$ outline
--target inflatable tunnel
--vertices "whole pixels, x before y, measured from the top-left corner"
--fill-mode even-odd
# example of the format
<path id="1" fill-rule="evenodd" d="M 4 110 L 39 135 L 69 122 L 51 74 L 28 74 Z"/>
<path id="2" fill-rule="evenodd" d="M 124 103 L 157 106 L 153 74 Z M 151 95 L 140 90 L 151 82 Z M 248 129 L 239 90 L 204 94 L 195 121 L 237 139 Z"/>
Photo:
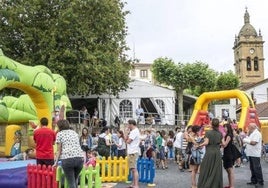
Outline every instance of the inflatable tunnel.
<path id="1" fill-rule="evenodd" d="M 243 128 L 241 129 L 246 130 L 248 125 L 252 122 L 256 123 L 260 128 L 262 126 L 261 125 L 252 99 L 243 91 L 239 90 L 223 90 L 225 91 L 207 92 L 203 93 L 196 101 L 192 115 L 188 123 L 188 125 L 204 125 L 209 124 L 210 119 L 209 118 L 208 111 L 208 107 L 209 103 L 213 100 L 226 99 L 236 98 L 240 100 L 241 104 L 241 113 L 240 118 L 238 124 L 238 128 Z"/>
<path id="2" fill-rule="evenodd" d="M 4 96 L 0 101 L 0 123 L 4 125 L 8 125 L 12 124 L 15 125 L 6 131 L 6 139 L 4 147 L 6 155 L 10 153 L 11 146 L 13 145 L 13 139 L 9 139 L 14 135 L 14 126 L 20 124 L 27 123 L 30 121 L 38 121 L 43 117 L 47 117 L 49 121 L 49 127 L 52 128 L 52 121 L 56 107 L 64 106 L 66 110 L 71 110 L 71 104 L 67 95 L 66 88 L 66 81 L 61 75 L 52 73 L 48 68 L 42 65 L 32 66 L 23 65 L 5 56 L 0 48 L 0 90 L 7 88 L 17 89 L 25 93 L 17 98 L 13 96 Z M 0 146 L 0 150 L 2 150 L 2 146 Z"/>

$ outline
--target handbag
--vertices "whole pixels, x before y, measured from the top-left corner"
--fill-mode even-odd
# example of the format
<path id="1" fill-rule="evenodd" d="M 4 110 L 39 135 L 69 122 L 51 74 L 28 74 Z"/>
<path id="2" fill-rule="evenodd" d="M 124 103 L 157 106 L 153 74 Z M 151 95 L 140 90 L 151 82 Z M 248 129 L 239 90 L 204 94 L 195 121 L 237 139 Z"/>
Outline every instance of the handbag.
<path id="1" fill-rule="evenodd" d="M 242 154 L 241 153 L 234 144 L 231 144 L 231 149 L 233 156 L 233 161 L 237 160 L 238 158 L 242 157 Z"/>

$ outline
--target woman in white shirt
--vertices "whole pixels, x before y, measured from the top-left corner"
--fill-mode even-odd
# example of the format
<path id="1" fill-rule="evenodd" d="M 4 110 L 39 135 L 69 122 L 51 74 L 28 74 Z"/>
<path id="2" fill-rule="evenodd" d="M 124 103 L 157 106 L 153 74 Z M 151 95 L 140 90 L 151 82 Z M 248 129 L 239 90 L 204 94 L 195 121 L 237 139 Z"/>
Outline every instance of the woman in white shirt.
<path id="1" fill-rule="evenodd" d="M 117 145 L 118 153 L 118 158 L 121 157 L 125 158 L 126 154 L 126 144 L 124 138 L 124 134 L 122 130 L 118 130 L 120 131 L 117 131 L 117 136 L 118 134 L 119 140 Z"/>

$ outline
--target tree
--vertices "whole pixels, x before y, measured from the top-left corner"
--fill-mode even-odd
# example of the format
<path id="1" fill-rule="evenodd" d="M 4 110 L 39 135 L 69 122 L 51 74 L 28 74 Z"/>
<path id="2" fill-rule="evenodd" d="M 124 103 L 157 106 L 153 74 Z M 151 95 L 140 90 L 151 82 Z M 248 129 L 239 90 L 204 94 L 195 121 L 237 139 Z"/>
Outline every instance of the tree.
<path id="1" fill-rule="evenodd" d="M 191 64 L 189 63 L 184 64 L 180 63 L 175 64 L 173 60 L 168 58 L 159 58 L 154 61 L 152 67 L 152 71 L 155 79 L 161 84 L 165 84 L 174 88 L 177 94 L 178 102 L 179 120 L 183 121 L 183 91 L 186 89 L 190 89 L 199 86 L 202 91 L 215 87 L 215 82 L 214 82 L 216 74 L 207 64 L 200 62 L 196 62 Z"/>
<path id="2" fill-rule="evenodd" d="M 85 95 L 90 94 L 99 94 L 108 92 L 115 95 L 128 87 L 129 79 L 129 71 L 131 68 L 130 60 L 125 53 L 128 48 L 126 45 L 125 38 L 127 34 L 127 29 L 125 21 L 125 17 L 129 12 L 123 10 L 125 4 L 119 0 L 100 1 L 96 0 L 59 0 L 49 1 L 39 0 L 13 1 L 3 0 L 0 5 L 0 45 L 5 55 L 23 64 L 33 66 L 41 64 L 46 66 L 54 73 L 60 74 L 66 79 L 68 93 Z"/>
<path id="3" fill-rule="evenodd" d="M 216 82 L 216 90 L 229 90 L 233 89 L 238 88 L 239 84 L 239 79 L 237 75 L 236 75 L 231 71 L 226 71 L 228 72 L 220 73 L 221 74 L 217 77 Z"/>

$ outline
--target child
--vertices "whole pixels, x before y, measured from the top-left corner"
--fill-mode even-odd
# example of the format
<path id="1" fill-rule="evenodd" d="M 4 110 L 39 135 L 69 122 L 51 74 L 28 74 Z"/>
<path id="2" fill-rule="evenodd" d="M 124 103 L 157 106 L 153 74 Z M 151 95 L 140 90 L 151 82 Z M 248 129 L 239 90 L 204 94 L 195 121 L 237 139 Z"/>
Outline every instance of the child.
<path id="1" fill-rule="evenodd" d="M 91 150 L 87 152 L 87 161 L 85 165 L 87 167 L 90 165 L 94 167 L 96 166 L 97 154 L 97 152 L 92 150 Z"/>
<path id="2" fill-rule="evenodd" d="M 8 159 L 8 161 L 12 161 L 23 160 L 27 160 L 29 158 L 29 154 L 30 155 L 35 151 L 33 150 L 35 149 L 29 148 L 27 149 L 23 152 L 20 153 L 16 155 L 11 158 Z"/>

